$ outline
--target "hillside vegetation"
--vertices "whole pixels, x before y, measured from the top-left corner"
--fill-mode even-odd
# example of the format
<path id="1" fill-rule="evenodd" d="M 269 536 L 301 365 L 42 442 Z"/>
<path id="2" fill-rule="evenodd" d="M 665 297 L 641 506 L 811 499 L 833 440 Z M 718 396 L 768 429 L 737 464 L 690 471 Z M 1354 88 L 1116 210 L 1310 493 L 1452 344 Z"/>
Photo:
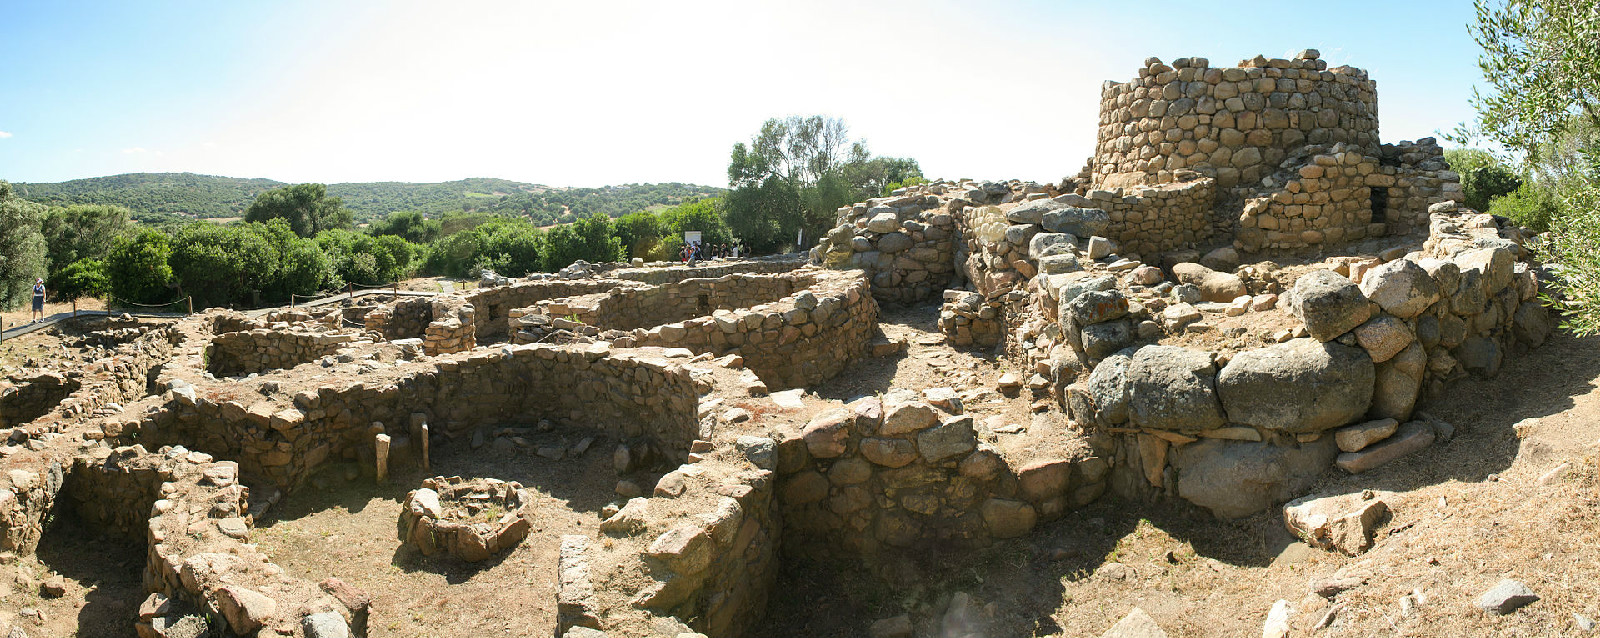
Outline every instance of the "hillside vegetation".
<path id="1" fill-rule="evenodd" d="M 481 212 L 525 216 L 541 226 L 599 214 L 612 218 L 652 207 L 677 205 L 691 200 L 720 195 L 724 189 L 683 183 L 631 184 L 593 188 L 560 188 L 493 178 L 471 178 L 439 183 L 381 182 L 328 184 L 327 195 L 340 198 L 357 222 L 367 222 L 400 211 L 415 211 L 435 216 L 448 212 Z M 13 183 L 16 194 L 29 201 L 54 206 L 81 204 L 117 205 L 130 209 L 137 220 L 150 222 L 173 221 L 172 216 L 199 218 L 238 218 L 261 193 L 289 185 L 275 180 L 238 178 L 181 173 L 134 173 L 53 183 Z"/>

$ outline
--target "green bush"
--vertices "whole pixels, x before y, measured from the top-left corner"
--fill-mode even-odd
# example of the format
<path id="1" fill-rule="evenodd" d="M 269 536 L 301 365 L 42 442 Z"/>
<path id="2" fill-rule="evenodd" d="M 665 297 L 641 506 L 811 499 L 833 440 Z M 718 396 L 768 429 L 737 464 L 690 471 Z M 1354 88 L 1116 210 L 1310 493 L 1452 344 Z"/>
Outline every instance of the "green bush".
<path id="1" fill-rule="evenodd" d="M 111 294 L 120 300 L 145 304 L 169 302 L 174 293 L 168 287 L 173 278 L 173 272 L 168 262 L 171 251 L 170 240 L 166 234 L 153 230 L 146 230 L 134 236 L 118 238 L 105 263 L 111 283 Z"/>
<path id="2" fill-rule="evenodd" d="M 1561 213 L 1559 203 L 1554 196 L 1530 184 L 1524 183 L 1512 192 L 1495 198 L 1489 204 L 1486 212 L 1511 219 L 1516 224 L 1542 233 L 1550 230 L 1552 221 Z"/>
<path id="3" fill-rule="evenodd" d="M 72 263 L 52 274 L 47 283 L 47 287 L 57 301 L 69 301 L 89 297 L 106 297 L 111 291 L 111 282 L 105 261 L 93 259 L 82 259 Z"/>

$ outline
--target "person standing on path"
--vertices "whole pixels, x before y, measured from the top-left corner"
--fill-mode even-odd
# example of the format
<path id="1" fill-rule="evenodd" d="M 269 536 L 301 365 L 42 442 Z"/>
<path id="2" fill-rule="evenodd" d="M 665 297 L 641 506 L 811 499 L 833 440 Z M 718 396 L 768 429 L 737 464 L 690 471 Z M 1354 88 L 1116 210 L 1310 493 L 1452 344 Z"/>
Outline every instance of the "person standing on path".
<path id="1" fill-rule="evenodd" d="M 32 303 L 32 311 L 34 316 L 33 323 L 43 322 L 44 314 L 45 287 L 43 278 L 37 278 L 33 288 Z"/>

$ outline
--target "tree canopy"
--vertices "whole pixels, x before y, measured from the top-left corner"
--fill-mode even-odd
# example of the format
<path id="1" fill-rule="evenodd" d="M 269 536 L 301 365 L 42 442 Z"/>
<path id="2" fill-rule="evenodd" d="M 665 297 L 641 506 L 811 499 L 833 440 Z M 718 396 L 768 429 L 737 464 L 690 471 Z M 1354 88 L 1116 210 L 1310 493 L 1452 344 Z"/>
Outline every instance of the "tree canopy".
<path id="1" fill-rule="evenodd" d="M 727 224 L 756 251 L 772 251 L 799 239 L 803 230 L 806 244 L 812 242 L 834 224 L 838 207 L 883 194 L 887 185 L 922 176 L 915 159 L 872 157 L 864 141 L 850 139 L 847 126 L 842 119 L 814 116 L 767 120 L 748 145 L 742 142 L 734 144 L 728 170 L 731 191 L 725 199 Z"/>
<path id="2" fill-rule="evenodd" d="M 341 198 L 328 196 L 326 185 L 306 182 L 262 193 L 245 212 L 245 221 L 250 222 L 265 222 L 275 219 L 284 219 L 299 237 L 313 237 L 325 230 L 351 228 L 353 221 L 350 212 L 344 209 Z"/>
<path id="3" fill-rule="evenodd" d="M 1534 184 L 1525 185 L 1503 200 L 1515 203 L 1534 197 L 1546 197 L 1549 231 L 1539 246 L 1540 252 L 1560 270 L 1555 286 L 1568 313 L 1567 326 L 1585 334 L 1600 332 L 1600 0 L 1475 0 L 1476 19 L 1470 31 L 1484 51 L 1479 60 L 1487 85 L 1486 92 L 1475 93 L 1473 102 L 1479 116 L 1474 126 L 1457 133 L 1460 138 L 1472 133 L 1486 137 L 1512 153 Z"/>
<path id="4" fill-rule="evenodd" d="M 47 207 L 24 200 L 15 195 L 10 184 L 0 180 L 0 308 L 10 309 L 29 301 L 35 280 L 47 275 L 47 247 L 39 227 Z"/>

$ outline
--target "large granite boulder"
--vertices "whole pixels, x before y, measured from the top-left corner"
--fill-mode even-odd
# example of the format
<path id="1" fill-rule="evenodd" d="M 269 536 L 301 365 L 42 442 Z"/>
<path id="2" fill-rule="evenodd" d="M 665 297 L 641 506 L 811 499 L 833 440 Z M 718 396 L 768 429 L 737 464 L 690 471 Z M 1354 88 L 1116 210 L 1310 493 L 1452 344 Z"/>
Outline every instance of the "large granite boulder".
<path id="1" fill-rule="evenodd" d="M 1211 511 L 1220 518 L 1238 518 L 1251 515 L 1303 493 L 1333 461 L 1338 451 L 1333 436 L 1324 436 L 1313 442 L 1283 446 L 1262 442 L 1246 442 L 1217 439 L 1205 439 L 1177 448 L 1173 453 L 1171 462 L 1176 470 L 1179 496 Z"/>
<path id="2" fill-rule="evenodd" d="M 1235 275 L 1215 271 L 1198 263 L 1179 263 L 1172 267 L 1173 276 L 1180 282 L 1193 285 L 1200 289 L 1202 300 L 1212 302 L 1230 302 L 1240 296 L 1248 294 L 1246 287 L 1242 279 Z"/>
<path id="3" fill-rule="evenodd" d="M 1126 376 L 1130 420 L 1138 426 L 1172 430 L 1201 430 L 1219 427 L 1226 421 L 1216 390 L 1217 373 L 1210 353 L 1173 346 L 1145 346 L 1136 351 L 1127 369 Z"/>
<path id="4" fill-rule="evenodd" d="M 1319 341 L 1330 341 L 1367 321 L 1371 313 L 1371 307 L 1361 290 L 1356 284 L 1330 270 L 1316 270 L 1305 274 L 1296 281 L 1290 296 L 1290 310 L 1304 322 L 1310 335 Z"/>
<path id="5" fill-rule="evenodd" d="M 1360 284 L 1360 290 L 1366 297 L 1380 305 L 1386 312 L 1404 319 L 1414 318 L 1442 297 L 1437 283 L 1424 268 L 1407 259 L 1398 259 L 1377 266 L 1366 272 Z"/>
<path id="6" fill-rule="evenodd" d="M 1310 339 L 1296 339 L 1288 342 L 1236 354 L 1217 377 L 1217 390 L 1230 422 L 1294 433 L 1312 433 L 1340 426 L 1365 415 L 1372 401 L 1375 375 L 1374 363 L 1364 350 L 1335 343 L 1323 343 Z"/>
<path id="7" fill-rule="evenodd" d="M 1062 207 L 1045 212 L 1042 216 L 1041 222 L 1046 231 L 1052 233 L 1065 233 L 1080 237 L 1103 235 L 1110 222 L 1109 214 L 1101 209 L 1066 207 Z"/>

